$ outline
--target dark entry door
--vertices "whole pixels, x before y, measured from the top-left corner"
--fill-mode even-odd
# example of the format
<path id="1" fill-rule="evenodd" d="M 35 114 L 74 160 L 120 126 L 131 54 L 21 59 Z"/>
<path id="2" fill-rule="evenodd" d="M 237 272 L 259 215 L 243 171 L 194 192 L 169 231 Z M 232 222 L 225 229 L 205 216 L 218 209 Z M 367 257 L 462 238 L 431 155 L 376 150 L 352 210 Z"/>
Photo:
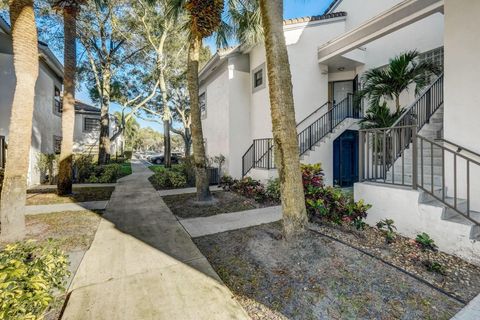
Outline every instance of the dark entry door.
<path id="1" fill-rule="evenodd" d="M 351 187 L 354 183 L 358 181 L 358 131 L 347 130 L 334 141 L 334 180 L 334 184 L 343 187 Z"/>

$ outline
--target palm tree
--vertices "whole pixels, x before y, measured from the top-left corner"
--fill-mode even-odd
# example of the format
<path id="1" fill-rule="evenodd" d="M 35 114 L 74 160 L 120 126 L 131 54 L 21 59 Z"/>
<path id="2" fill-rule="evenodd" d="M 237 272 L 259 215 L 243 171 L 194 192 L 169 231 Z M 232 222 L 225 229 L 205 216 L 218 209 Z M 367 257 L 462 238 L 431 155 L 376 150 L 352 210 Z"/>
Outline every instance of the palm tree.
<path id="1" fill-rule="evenodd" d="M 64 87 L 62 113 L 62 136 L 61 151 L 59 163 L 59 171 L 57 187 L 57 193 L 60 195 L 72 194 L 72 188 L 73 175 L 72 170 L 74 134 L 75 110 L 75 89 L 76 67 L 76 19 L 82 0 L 59 0 L 54 3 L 54 8 L 59 9 L 63 11 L 64 28 Z"/>
<path id="2" fill-rule="evenodd" d="M 383 102 L 383 104 L 375 104 L 370 106 L 362 120 L 359 122 L 362 129 L 380 128 L 384 128 L 391 127 L 395 122 L 401 115 L 404 109 L 401 109 L 392 113 L 388 107 L 386 102 Z"/>
<path id="3" fill-rule="evenodd" d="M 172 0 L 172 4 L 173 12 L 177 13 L 182 9 L 186 10 L 188 17 L 189 43 L 187 69 L 187 81 L 190 100 L 191 124 L 191 129 L 193 152 L 193 159 L 196 177 L 197 201 L 207 201 L 211 200 L 211 195 L 207 173 L 207 161 L 204 143 L 199 102 L 199 89 L 198 76 L 201 50 L 203 39 L 213 34 L 218 29 L 222 22 L 221 17 L 224 6 L 223 0 Z"/>
<path id="4" fill-rule="evenodd" d="M 296 126 L 293 92 L 288 54 L 283 29 L 283 0 L 259 0 L 266 55 L 272 125 L 273 136 L 275 148 L 275 159 L 280 180 L 284 234 L 287 239 L 304 230 L 307 223 L 307 217 L 300 165 Z"/>
<path id="5" fill-rule="evenodd" d="M 31 144 L 33 109 L 34 105 L 35 87 L 39 70 L 38 45 L 37 32 L 33 4 L 33 0 L 9 0 L 9 8 L 12 31 L 13 52 L 16 83 L 9 128 L 9 148 L 7 157 L 0 203 L 0 211 L 1 233 L 2 240 L 13 241 L 22 239 L 25 234 L 25 207 L 30 148 Z"/>
<path id="6" fill-rule="evenodd" d="M 441 68 L 433 62 L 425 61 L 418 61 L 419 52 L 412 50 L 401 54 L 393 58 L 385 68 L 372 69 L 366 72 L 363 78 L 363 88 L 359 93 L 359 97 L 369 97 L 371 105 L 379 105 L 381 98 L 385 98 L 395 100 L 396 110 L 398 113 L 400 109 L 400 96 L 403 91 L 407 90 L 411 85 L 415 85 L 415 94 L 419 94 L 428 84 L 432 74 L 440 75 Z"/>

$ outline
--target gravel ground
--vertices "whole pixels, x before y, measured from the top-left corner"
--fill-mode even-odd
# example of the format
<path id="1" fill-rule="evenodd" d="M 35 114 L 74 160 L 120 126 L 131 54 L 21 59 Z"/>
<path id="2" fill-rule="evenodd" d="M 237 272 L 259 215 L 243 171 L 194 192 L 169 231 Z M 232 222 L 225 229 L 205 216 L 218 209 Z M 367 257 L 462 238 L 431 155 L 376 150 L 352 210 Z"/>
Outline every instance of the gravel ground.
<path id="1" fill-rule="evenodd" d="M 309 231 L 300 237 L 289 242 L 282 240 L 280 222 L 196 238 L 195 242 L 219 275 L 253 319 L 449 319 L 464 306 L 461 303 L 439 292 L 390 266 L 338 242 Z"/>
<path id="2" fill-rule="evenodd" d="M 435 286 L 448 292 L 466 302 L 470 301 L 480 293 L 480 267 L 471 264 L 455 256 L 438 251 L 424 250 L 419 249 L 418 245 L 411 239 L 401 236 L 397 234 L 394 242 L 389 244 L 385 241 L 384 234 L 376 228 L 367 226 L 364 231 L 358 231 L 351 227 L 347 226 L 340 226 L 329 224 L 312 224 L 312 228 L 363 250 L 383 259 L 404 270 L 416 275 Z M 441 266 L 441 272 L 432 272 L 427 270 L 426 261 L 434 262 Z"/>

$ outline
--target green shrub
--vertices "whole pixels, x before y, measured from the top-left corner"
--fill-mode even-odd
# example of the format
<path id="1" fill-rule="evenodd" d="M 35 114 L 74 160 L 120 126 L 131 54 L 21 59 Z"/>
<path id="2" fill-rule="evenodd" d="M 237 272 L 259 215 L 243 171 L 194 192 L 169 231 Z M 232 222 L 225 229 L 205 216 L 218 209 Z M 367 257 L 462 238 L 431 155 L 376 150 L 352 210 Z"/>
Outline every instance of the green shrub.
<path id="1" fill-rule="evenodd" d="M 379 221 L 376 225 L 377 228 L 383 232 L 387 243 L 391 243 L 395 241 L 396 235 L 394 230 L 396 230 L 396 226 L 394 224 L 394 220 L 390 219 L 386 219 Z"/>
<path id="2" fill-rule="evenodd" d="M 57 171 L 58 163 L 58 159 L 59 159 L 58 155 L 54 154 L 38 153 L 37 158 L 36 169 L 41 172 L 44 177 L 42 183 L 54 184 L 56 179 L 55 175 Z"/>
<path id="3" fill-rule="evenodd" d="M 172 170 L 165 169 L 161 171 L 157 172 L 152 176 L 149 179 L 155 189 L 168 189 L 183 188 L 187 186 L 187 178 L 183 173 Z"/>
<path id="4" fill-rule="evenodd" d="M 92 183 L 115 183 L 122 175 L 122 165 L 114 163 L 101 166 L 96 166 L 93 171 L 92 175 L 88 178 L 87 182 Z"/>
<path id="5" fill-rule="evenodd" d="M 415 242 L 419 245 L 422 250 L 429 250 L 436 251 L 437 249 L 437 247 L 434 241 L 427 233 L 423 232 L 423 233 L 417 235 Z"/>
<path id="6" fill-rule="evenodd" d="M 276 179 L 270 179 L 267 183 L 265 192 L 267 197 L 271 200 L 279 202 L 281 198 L 280 187 L 280 182 L 279 178 L 274 178 Z"/>
<path id="7" fill-rule="evenodd" d="M 57 248 L 52 242 L 48 242 L 45 246 L 38 246 L 34 241 L 29 241 L 7 245 L 0 254 L 0 319 L 20 320 L 21 319 L 36 320 L 42 319 L 45 313 L 54 300 L 54 293 L 58 291 L 65 291 L 65 279 L 69 276 L 68 265 L 68 261 L 66 255 Z"/>
<path id="8" fill-rule="evenodd" d="M 74 169 L 76 173 L 76 181 L 80 183 L 83 183 L 87 181 L 92 175 L 95 171 L 95 167 L 96 167 L 93 161 L 93 157 L 92 155 L 88 155 L 78 154 L 80 155 L 75 155 L 74 160 Z"/>
<path id="9" fill-rule="evenodd" d="M 365 224 L 363 220 L 367 217 L 367 210 L 372 206 L 365 204 L 362 200 L 355 202 L 353 198 L 343 193 L 341 189 L 329 186 L 324 186 L 323 181 L 323 172 L 320 164 L 302 165 L 302 177 L 304 188 L 305 198 L 307 211 L 311 219 L 315 218 L 321 220 L 329 221 L 337 224 L 346 223 L 352 224 L 358 229 L 365 229 Z"/>
<path id="10" fill-rule="evenodd" d="M 126 150 L 125 152 L 124 150 L 124 155 L 126 159 L 130 160 L 132 159 L 133 151 L 131 150 Z"/>

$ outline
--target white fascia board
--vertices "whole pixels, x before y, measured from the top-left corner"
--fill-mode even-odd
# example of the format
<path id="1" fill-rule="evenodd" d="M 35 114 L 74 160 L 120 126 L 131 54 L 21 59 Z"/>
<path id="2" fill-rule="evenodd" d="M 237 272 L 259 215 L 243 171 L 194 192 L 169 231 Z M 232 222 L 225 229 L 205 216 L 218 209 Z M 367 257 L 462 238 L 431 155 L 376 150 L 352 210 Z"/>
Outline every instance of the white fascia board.
<path id="1" fill-rule="evenodd" d="M 322 63 L 333 57 L 344 54 L 407 26 L 438 12 L 443 12 L 444 0 L 406 0 L 386 11 L 369 20 L 365 23 L 341 36 L 334 39 L 319 47 L 318 52 L 318 62 Z"/>

